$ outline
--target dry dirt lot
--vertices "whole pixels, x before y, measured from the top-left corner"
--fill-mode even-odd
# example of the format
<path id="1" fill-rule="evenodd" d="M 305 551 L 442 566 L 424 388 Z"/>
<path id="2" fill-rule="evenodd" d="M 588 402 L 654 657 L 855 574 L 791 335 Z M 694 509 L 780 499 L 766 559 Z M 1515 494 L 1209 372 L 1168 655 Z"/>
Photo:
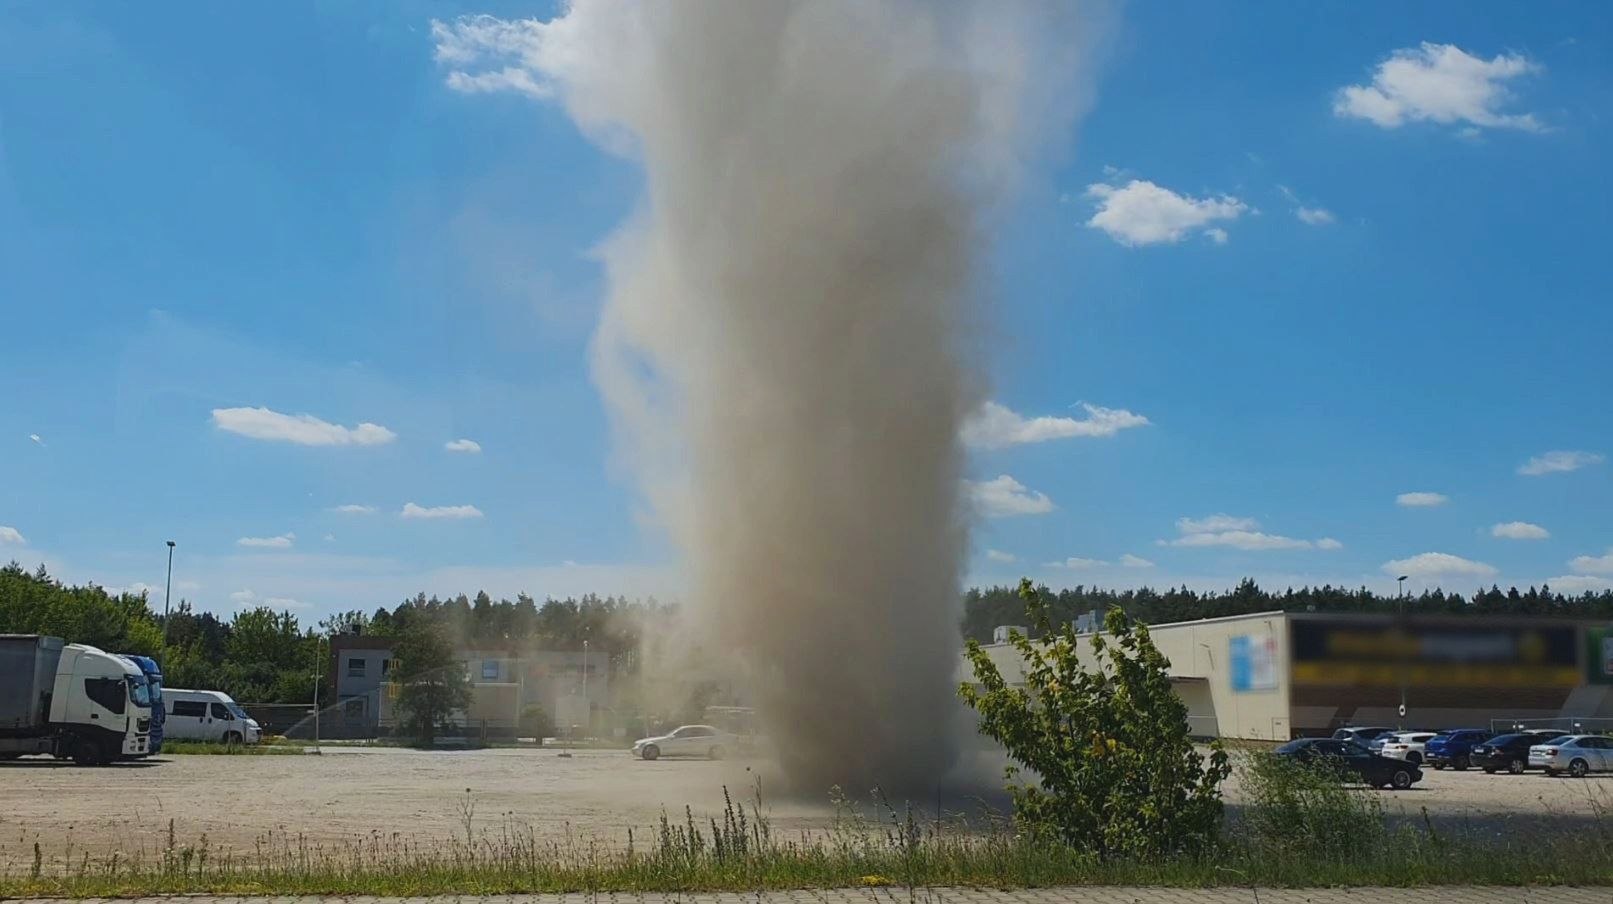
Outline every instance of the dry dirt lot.
<path id="1" fill-rule="evenodd" d="M 639 761 L 620 751 L 579 751 L 569 760 L 550 750 L 512 749 L 425 752 L 382 748 L 335 750 L 316 756 L 172 756 L 148 763 L 86 769 L 39 758 L 0 764 L 0 864 L 9 869 L 31 861 L 36 841 L 48 857 L 161 850 L 171 821 L 179 844 L 197 843 L 205 833 L 209 846 L 249 852 L 261 838 L 305 838 L 311 843 L 345 843 L 377 832 L 426 842 L 464 835 L 466 801 L 474 806 L 473 831 L 498 830 L 507 825 L 527 827 L 544 839 L 594 839 L 612 846 L 624 843 L 630 826 L 642 840 L 665 811 L 681 821 L 686 804 L 696 815 L 720 813 L 724 784 L 739 798 L 749 800 L 759 779 L 775 833 L 827 828 L 834 818 L 826 797 L 794 800 L 768 790 L 778 782 L 765 762 L 679 760 Z M 1512 831 L 1538 821 L 1566 824 L 1599 816 L 1613 804 L 1613 774 L 1580 780 L 1429 770 L 1423 783 L 1406 792 L 1380 792 L 1388 810 L 1420 821 L 1424 807 L 1434 821 L 1490 831 Z M 976 763 L 980 776 L 1000 776 L 1000 761 Z M 968 792 L 958 792 L 942 809 L 963 808 Z M 1240 794 L 1234 777 L 1226 791 L 1234 810 Z"/>

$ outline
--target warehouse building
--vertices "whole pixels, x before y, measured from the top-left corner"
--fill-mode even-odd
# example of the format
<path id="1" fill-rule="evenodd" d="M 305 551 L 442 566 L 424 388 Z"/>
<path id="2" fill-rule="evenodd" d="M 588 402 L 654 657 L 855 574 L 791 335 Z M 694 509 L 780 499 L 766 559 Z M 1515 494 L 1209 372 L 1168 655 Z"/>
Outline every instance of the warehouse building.
<path id="1" fill-rule="evenodd" d="M 1465 615 L 1407 616 L 1274 611 L 1149 626 L 1154 642 L 1171 663 L 1170 680 L 1187 707 L 1192 731 L 1199 736 L 1271 740 L 1328 733 L 1343 725 L 1384 725 L 1435 729 L 1556 720 L 1564 728 L 1579 720 L 1613 718 L 1613 628 L 1605 623 L 1526 617 Z M 1010 683 L 1023 680 L 1019 656 L 999 628 L 997 642 L 982 646 Z M 1083 659 L 1092 655 L 1083 643 Z"/>

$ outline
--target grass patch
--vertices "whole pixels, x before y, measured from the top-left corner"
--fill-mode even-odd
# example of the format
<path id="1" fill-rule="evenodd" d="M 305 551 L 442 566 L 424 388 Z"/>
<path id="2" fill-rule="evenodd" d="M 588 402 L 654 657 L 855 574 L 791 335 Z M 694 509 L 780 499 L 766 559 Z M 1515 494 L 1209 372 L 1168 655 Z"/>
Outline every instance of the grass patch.
<path id="1" fill-rule="evenodd" d="M 1041 887 L 1057 885 L 1260 886 L 1613 885 L 1613 840 L 1604 823 L 1587 830 L 1504 839 L 1476 836 L 1444 837 L 1427 824 L 1420 828 L 1354 824 L 1362 834 L 1345 841 L 1337 834 L 1320 844 L 1292 843 L 1292 812 L 1226 832 L 1212 853 L 1147 862 L 1098 860 L 1086 853 L 1017 832 L 1006 820 L 967 828 L 954 821 L 931 822 L 886 808 L 882 818 L 866 819 L 844 806 L 832 829 L 779 838 L 761 807 L 730 804 L 719 817 L 697 818 L 691 809 L 610 845 L 592 839 L 540 840 L 528 827 L 507 821 L 493 829 L 476 829 L 474 800 L 468 793 L 458 808 L 464 829 L 453 838 L 424 841 L 378 832 L 341 844 L 315 844 L 300 836 L 265 836 L 249 851 L 216 849 L 203 837 L 189 844 L 175 839 L 173 822 L 154 847 L 131 854 L 46 856 L 36 843 L 31 866 L 0 873 L 0 897 L 102 897 L 189 893 L 276 895 L 473 895 L 557 892 L 633 892 L 754 891 L 835 887 Z"/>
<path id="2" fill-rule="evenodd" d="M 228 744 L 220 742 L 210 742 L 183 740 L 170 740 L 164 739 L 160 755 L 301 755 L 307 751 L 301 743 L 288 741 L 283 738 L 267 738 L 256 744 Z"/>

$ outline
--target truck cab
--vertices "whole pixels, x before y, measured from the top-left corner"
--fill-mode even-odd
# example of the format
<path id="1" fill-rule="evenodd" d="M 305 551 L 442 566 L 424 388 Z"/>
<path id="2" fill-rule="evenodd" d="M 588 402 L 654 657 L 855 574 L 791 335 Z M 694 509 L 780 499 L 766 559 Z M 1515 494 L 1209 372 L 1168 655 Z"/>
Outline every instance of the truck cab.
<path id="1" fill-rule="evenodd" d="M 121 654 L 123 658 L 135 665 L 146 678 L 151 707 L 151 724 L 147 754 L 156 755 L 160 753 L 164 731 L 165 715 L 162 692 L 163 686 L 163 675 L 156 661 L 150 657 L 132 654 Z"/>
<path id="2" fill-rule="evenodd" d="M 99 765 L 120 758 L 148 755 L 152 714 L 149 684 L 144 674 L 127 660 L 84 645 L 68 644 L 63 647 L 50 704 L 50 722 L 67 727 L 73 739 L 55 752 L 58 757 L 70 757 L 82 765 Z"/>

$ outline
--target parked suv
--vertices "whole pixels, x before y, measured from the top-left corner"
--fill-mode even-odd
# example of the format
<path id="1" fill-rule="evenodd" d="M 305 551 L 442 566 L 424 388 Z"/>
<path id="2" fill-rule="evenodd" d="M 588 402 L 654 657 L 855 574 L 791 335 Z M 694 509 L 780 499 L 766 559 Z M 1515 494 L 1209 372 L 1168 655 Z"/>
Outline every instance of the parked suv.
<path id="1" fill-rule="evenodd" d="M 1404 731 L 1385 736 L 1386 740 L 1380 749 L 1382 756 L 1405 760 L 1414 764 L 1421 765 L 1425 758 L 1425 744 L 1435 736 L 1435 732 L 1419 731 Z"/>
<path id="2" fill-rule="evenodd" d="M 1470 765 L 1473 748 L 1491 738 L 1493 733 L 1480 729 L 1455 729 L 1442 732 L 1427 741 L 1425 745 L 1424 761 L 1438 770 L 1442 770 L 1448 766 L 1459 771 L 1466 770 Z"/>

